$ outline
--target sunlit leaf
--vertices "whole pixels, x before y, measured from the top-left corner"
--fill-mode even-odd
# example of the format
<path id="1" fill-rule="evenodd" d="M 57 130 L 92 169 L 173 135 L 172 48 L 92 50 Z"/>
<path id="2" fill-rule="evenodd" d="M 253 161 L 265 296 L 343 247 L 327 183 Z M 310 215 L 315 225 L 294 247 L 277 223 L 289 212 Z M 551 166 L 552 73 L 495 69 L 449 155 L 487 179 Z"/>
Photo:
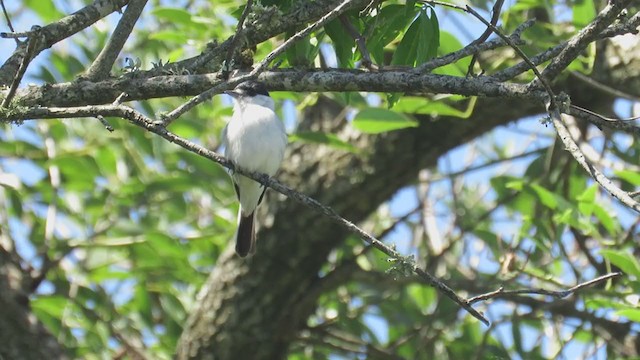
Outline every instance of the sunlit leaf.
<path id="1" fill-rule="evenodd" d="M 365 133 L 375 134 L 412 127 L 418 127 L 418 122 L 409 118 L 405 115 L 397 112 L 378 108 L 367 108 L 358 112 L 358 113 L 353 120 L 352 125 L 357 129 Z"/>
<path id="2" fill-rule="evenodd" d="M 312 143 L 324 144 L 337 149 L 340 149 L 354 153 L 358 153 L 358 149 L 352 145 L 338 138 L 336 135 L 328 133 L 322 132 L 314 132 L 306 131 L 304 132 L 298 132 L 289 136 L 289 140 L 292 142 L 298 141 Z"/>
<path id="3" fill-rule="evenodd" d="M 640 279 L 640 263 L 636 257 L 629 251 L 618 250 L 602 249 L 600 251 L 601 255 L 613 264 L 620 268 L 625 273 L 636 277 L 636 279 Z"/>

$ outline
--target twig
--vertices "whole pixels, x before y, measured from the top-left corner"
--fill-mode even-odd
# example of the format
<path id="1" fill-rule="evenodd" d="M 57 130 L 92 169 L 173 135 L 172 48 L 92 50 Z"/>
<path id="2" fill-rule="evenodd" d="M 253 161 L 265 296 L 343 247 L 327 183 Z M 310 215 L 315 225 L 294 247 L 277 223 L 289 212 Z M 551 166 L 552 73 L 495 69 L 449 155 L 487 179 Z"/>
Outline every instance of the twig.
<path id="1" fill-rule="evenodd" d="M 22 38 L 26 38 L 30 37 L 33 33 L 33 31 L 24 31 L 22 32 L 8 32 L 10 33 L 4 32 L 0 32 L 0 38 L 12 38 L 17 39 Z"/>
<path id="2" fill-rule="evenodd" d="M 9 28 L 12 33 L 15 33 L 10 17 L 6 8 L 3 0 L 0 0 L 0 4 L 2 8 L 7 24 Z M 16 44 L 19 44 L 19 41 L 16 37 L 15 42 L 16 40 Z"/>
<path id="3" fill-rule="evenodd" d="M 24 111 L 21 115 L 29 119 L 42 118 L 68 118 L 106 116 L 112 116 L 127 119 L 135 125 L 141 127 L 162 137 L 168 141 L 178 145 L 189 151 L 213 161 L 237 173 L 250 178 L 310 208 L 323 214 L 356 235 L 369 244 L 390 257 L 396 263 L 396 267 L 402 270 L 409 270 L 421 277 L 423 281 L 432 286 L 448 297 L 484 324 L 488 325 L 489 321 L 444 283 L 429 273 L 415 265 L 415 261 L 410 257 L 406 257 L 361 229 L 351 222 L 343 218 L 331 208 L 320 203 L 316 200 L 294 190 L 281 183 L 265 174 L 251 172 L 235 166 L 231 161 L 215 152 L 176 135 L 165 128 L 162 121 L 154 121 L 134 109 L 121 105 L 100 105 L 96 106 L 85 106 L 73 108 L 35 108 Z"/>
<path id="4" fill-rule="evenodd" d="M 7 95 L 4 99 L 0 107 L 8 108 L 22 79 L 31 60 L 33 59 L 36 47 L 37 44 L 41 37 L 41 27 L 37 26 L 33 26 L 31 30 L 32 33 L 28 39 L 26 51 L 21 63 L 12 81 Z"/>
<path id="5" fill-rule="evenodd" d="M 575 71 L 570 71 L 569 74 L 574 77 L 582 81 L 593 88 L 616 97 L 624 98 L 636 102 L 640 102 L 640 97 L 627 93 L 611 87 L 596 80 L 579 72 Z"/>
<path id="6" fill-rule="evenodd" d="M 622 276 L 622 272 L 613 272 L 579 284 L 566 290 L 554 291 L 542 289 L 532 289 L 510 290 L 506 290 L 502 287 L 494 291 L 483 294 L 465 300 L 470 304 L 495 298 L 517 295 L 526 295 L 535 294 L 551 296 L 558 299 L 564 298 L 579 290 L 616 277 Z"/>
<path id="7" fill-rule="evenodd" d="M 640 25 L 640 12 L 637 13 L 624 23 L 614 25 L 604 30 L 599 34 L 595 35 L 595 39 L 605 39 L 628 33 L 635 33 L 639 32 L 636 28 Z M 514 78 L 516 76 L 530 69 L 529 66 L 526 62 L 521 62 L 506 69 L 499 71 L 491 76 L 497 80 L 502 81 Z M 566 41 L 530 58 L 530 59 L 536 66 L 555 57 L 567 47 L 570 41 Z"/>
<path id="8" fill-rule="evenodd" d="M 110 125 L 107 121 L 102 115 L 95 116 L 101 123 L 109 132 L 113 132 L 114 130 L 113 126 Z"/>
<path id="9" fill-rule="evenodd" d="M 569 131 L 564 124 L 560 110 L 549 107 L 548 109 L 548 113 L 559 136 L 567 151 L 569 151 L 574 158 L 590 175 L 593 179 L 597 182 L 615 198 L 622 202 L 626 206 L 640 213 L 640 204 L 636 201 L 626 192 L 614 185 L 612 181 L 596 168 L 587 162 L 584 155 L 580 150 L 578 146 L 572 137 Z"/>
<path id="10" fill-rule="evenodd" d="M 638 120 L 638 117 L 635 117 L 623 119 L 608 118 L 584 108 L 571 104 L 569 114 L 586 120 L 590 122 L 601 129 L 604 127 L 619 130 L 628 133 L 637 137 L 640 137 L 640 127 L 633 125 L 627 122 Z"/>
<path id="11" fill-rule="evenodd" d="M 246 18 L 250 12 L 253 4 L 253 0 L 247 0 L 247 3 L 242 13 L 237 25 L 235 33 L 228 48 L 225 60 L 222 67 L 222 77 L 227 80 L 231 71 L 232 65 L 233 56 L 237 46 L 239 37 L 241 36 L 243 25 Z"/>
<path id="12" fill-rule="evenodd" d="M 497 23 L 499 19 L 501 8 L 505 0 L 497 0 L 494 5 L 492 11 L 492 17 L 490 23 L 493 27 L 497 27 Z M 472 42 L 473 45 L 484 43 L 488 38 L 493 31 L 491 27 L 487 27 L 487 28 L 480 37 Z M 473 68 L 477 60 L 478 53 L 474 53 L 467 71 L 467 75 L 469 76 L 473 74 Z"/>
<path id="13" fill-rule="evenodd" d="M 549 97 L 549 100 L 552 106 L 555 107 L 555 95 L 549 83 L 542 75 L 528 57 L 509 37 L 505 35 L 496 27 L 485 19 L 471 7 L 467 5 L 464 7 L 444 2 L 433 0 L 426 0 L 425 2 L 429 4 L 436 5 L 445 6 L 464 11 L 474 16 L 497 35 L 515 51 L 529 66 L 539 80 Z"/>
<path id="14" fill-rule="evenodd" d="M 350 5 L 357 0 L 344 0 L 343 2 L 318 20 L 304 29 L 298 32 L 288 39 L 266 56 L 248 76 L 248 78 L 254 77 L 266 69 L 269 64 L 278 56 L 286 50 L 296 42 L 307 36 L 321 26 L 327 23 L 347 10 Z"/>
<path id="15" fill-rule="evenodd" d="M 357 47 L 361 54 L 362 58 L 362 66 L 370 70 L 373 70 L 370 54 L 367 48 L 365 43 L 365 39 L 358 31 L 344 14 L 339 16 L 339 19 L 341 23 L 350 35 L 355 41 Z"/>
<path id="16" fill-rule="evenodd" d="M 306 28 L 298 32 L 272 51 L 248 74 L 238 76 L 230 80 L 226 83 L 222 83 L 192 98 L 188 101 L 162 117 L 163 125 L 167 126 L 173 121 L 183 114 L 190 110 L 197 105 L 209 99 L 223 90 L 230 88 L 244 81 L 252 79 L 265 70 L 270 63 L 279 55 L 295 43 L 305 37 L 313 31 L 339 15 L 347 9 L 350 4 L 358 0 L 346 0 L 334 9 Z"/>
<path id="17" fill-rule="evenodd" d="M 111 69 L 124 45 L 140 16 L 148 0 L 130 0 L 123 15 L 107 43 L 95 60 L 87 70 L 84 75 L 88 80 L 96 80 L 103 79 L 109 76 Z"/>
<path id="18" fill-rule="evenodd" d="M 413 71 L 422 73 L 431 71 L 432 70 L 447 65 L 470 55 L 498 48 L 507 45 L 501 38 L 500 38 L 478 44 L 470 44 L 459 50 L 431 60 L 415 68 Z M 522 44 L 522 40 L 520 38 L 523 31 L 534 25 L 534 19 L 530 19 L 518 26 L 510 37 L 515 44 Z"/>

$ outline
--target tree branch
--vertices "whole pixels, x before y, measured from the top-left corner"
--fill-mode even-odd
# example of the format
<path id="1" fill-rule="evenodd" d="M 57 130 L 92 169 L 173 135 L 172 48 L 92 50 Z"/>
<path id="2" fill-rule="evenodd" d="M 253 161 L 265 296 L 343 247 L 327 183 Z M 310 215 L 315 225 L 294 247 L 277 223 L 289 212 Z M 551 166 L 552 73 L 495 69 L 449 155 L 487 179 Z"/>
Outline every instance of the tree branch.
<path id="1" fill-rule="evenodd" d="M 629 0 L 610 0 L 607 5 L 594 20 L 582 29 L 577 35 L 573 37 L 567 42 L 567 46 L 560 52 L 542 72 L 542 78 L 533 81 L 532 85 L 536 85 L 543 79 L 553 79 L 571 63 L 588 44 L 596 40 L 601 33 L 613 22 L 624 8 L 629 2 Z"/>
<path id="2" fill-rule="evenodd" d="M 43 40 L 38 42 L 33 54 L 32 59 L 42 51 L 61 41 L 88 27 L 97 21 L 128 4 L 129 0 L 95 0 L 93 3 L 58 21 L 42 27 Z M 26 45 L 20 45 L 4 64 L 0 68 L 0 85 L 8 85 L 17 72 L 26 52 Z"/>
<path id="3" fill-rule="evenodd" d="M 227 79 L 233 65 L 231 64 L 235 50 L 238 44 L 239 39 L 242 34 L 242 29 L 246 18 L 250 11 L 253 4 L 253 0 L 247 0 L 245 7 L 238 22 L 235 33 L 231 39 L 231 42 L 228 48 L 225 60 L 222 67 L 222 75 L 224 79 Z"/>
<path id="4" fill-rule="evenodd" d="M 549 110 L 549 115 L 556 130 L 567 151 L 569 151 L 576 161 L 586 170 L 589 175 L 615 198 L 622 202 L 626 206 L 640 213 L 640 204 L 636 201 L 626 192 L 614 185 L 612 181 L 596 168 L 587 162 L 584 156 L 565 125 L 560 110 L 558 108 Z"/>
<path id="5" fill-rule="evenodd" d="M 124 45 L 140 16 L 148 0 L 131 0 L 127 6 L 125 11 L 109 40 L 96 59 L 86 71 L 84 75 L 88 80 L 96 80 L 103 79 L 109 76 L 111 69 Z"/>
<path id="6" fill-rule="evenodd" d="M 543 103 L 546 95 L 544 91 L 527 89 L 525 84 L 501 83 L 490 77 L 468 78 L 434 74 L 425 74 L 417 75 L 411 71 L 387 71 L 376 73 L 358 70 L 343 71 L 339 70 L 313 70 L 301 71 L 292 69 L 263 72 L 257 79 L 267 84 L 271 91 L 294 91 L 298 92 L 325 91 L 409 92 L 414 93 L 446 93 L 470 96 L 514 98 L 526 99 Z M 214 87 L 220 91 L 229 89 L 234 82 L 224 83 L 218 73 L 199 75 L 171 75 L 140 79 L 134 78 L 109 79 L 97 82 L 79 80 L 78 81 L 20 89 L 17 93 L 15 101 L 22 106 L 77 106 L 91 104 L 111 104 L 121 93 L 126 93 L 128 101 L 167 97 L 198 95 Z"/>
<path id="7" fill-rule="evenodd" d="M 470 298 L 466 301 L 470 304 L 500 297 L 516 295 L 525 295 L 535 294 L 551 296 L 560 299 L 564 298 L 582 289 L 616 277 L 622 276 L 621 272 L 615 272 L 604 275 L 588 281 L 584 282 L 565 290 L 555 291 L 543 289 L 531 289 L 509 290 L 504 290 L 503 286 L 497 290 Z"/>

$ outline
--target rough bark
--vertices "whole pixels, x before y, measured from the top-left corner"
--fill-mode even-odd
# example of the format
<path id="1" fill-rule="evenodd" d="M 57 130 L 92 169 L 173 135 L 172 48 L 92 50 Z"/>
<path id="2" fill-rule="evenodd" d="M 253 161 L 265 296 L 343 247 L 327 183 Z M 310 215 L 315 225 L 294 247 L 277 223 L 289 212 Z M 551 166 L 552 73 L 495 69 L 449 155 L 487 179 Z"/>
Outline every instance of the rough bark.
<path id="1" fill-rule="evenodd" d="M 0 359 L 23 360 L 65 359 L 67 358 L 58 342 L 42 325 L 31 311 L 28 304 L 28 296 L 22 289 L 25 282 L 23 271 L 12 262 L 9 253 L 0 248 Z"/>

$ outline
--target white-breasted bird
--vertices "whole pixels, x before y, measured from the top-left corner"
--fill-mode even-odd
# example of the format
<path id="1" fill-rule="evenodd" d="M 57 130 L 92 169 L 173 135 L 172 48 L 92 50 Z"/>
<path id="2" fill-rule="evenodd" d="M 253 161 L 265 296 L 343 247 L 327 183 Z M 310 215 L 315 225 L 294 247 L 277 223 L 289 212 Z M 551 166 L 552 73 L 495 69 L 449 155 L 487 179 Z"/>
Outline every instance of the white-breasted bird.
<path id="1" fill-rule="evenodd" d="M 225 156 L 240 168 L 251 171 L 263 173 L 273 176 L 277 171 L 283 159 L 287 141 L 287 136 L 282 122 L 274 111 L 274 102 L 263 83 L 253 81 L 248 81 L 240 84 L 233 90 L 224 92 L 233 97 L 234 102 L 233 115 L 222 134 L 222 141 L 225 148 Z M 239 256 L 243 257 L 255 252 L 255 227 L 254 223 L 255 211 L 262 200 L 266 188 L 259 183 L 242 175 L 234 173 L 231 175 L 240 204 L 240 208 L 238 216 L 238 228 L 236 236 L 236 251 Z"/>

